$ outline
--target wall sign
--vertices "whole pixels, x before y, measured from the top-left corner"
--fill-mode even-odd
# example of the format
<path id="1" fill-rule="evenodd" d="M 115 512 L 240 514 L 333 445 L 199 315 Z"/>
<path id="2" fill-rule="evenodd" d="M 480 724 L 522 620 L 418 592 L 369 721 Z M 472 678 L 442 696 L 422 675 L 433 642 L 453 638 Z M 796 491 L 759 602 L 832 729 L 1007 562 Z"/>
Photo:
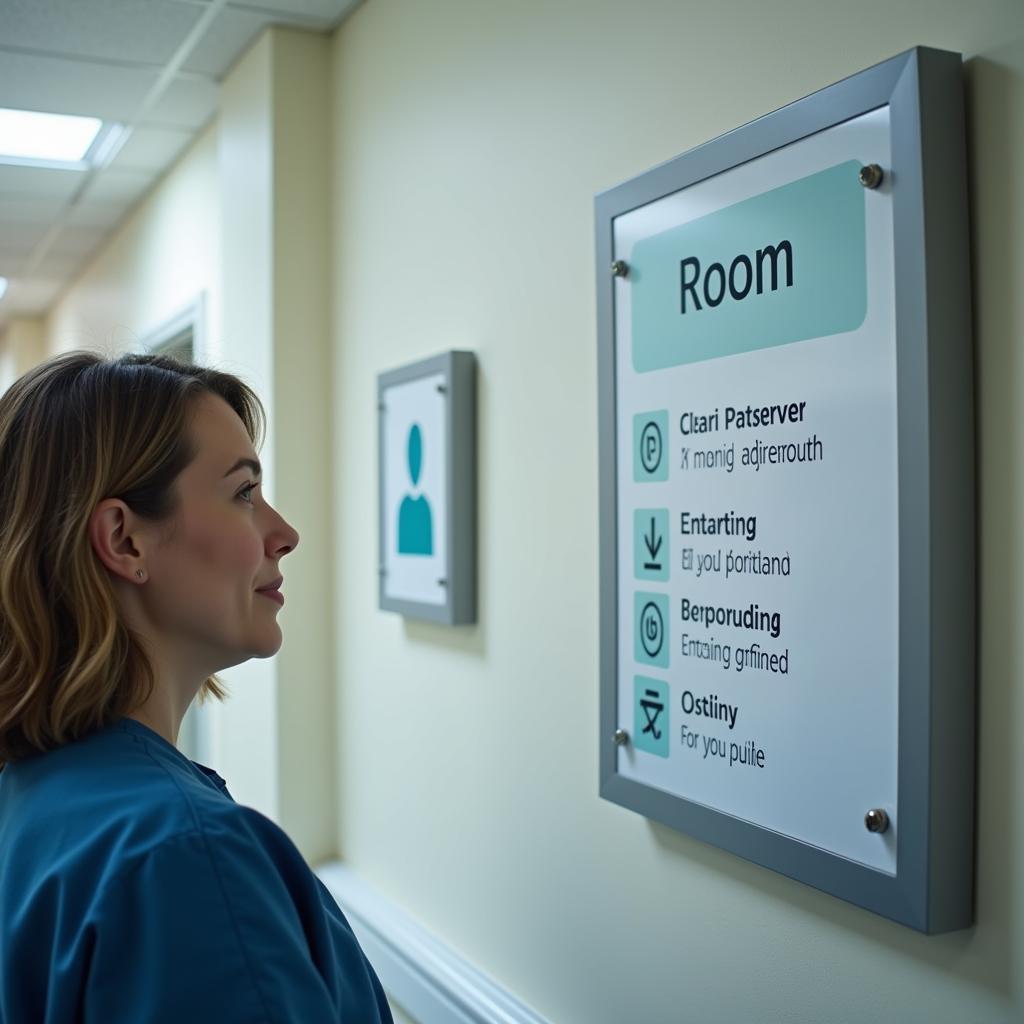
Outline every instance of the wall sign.
<path id="1" fill-rule="evenodd" d="M 473 623 L 476 618 L 476 582 L 475 357 L 472 352 L 452 351 L 378 376 L 380 551 L 380 607 L 408 616 L 455 625 Z"/>
<path id="2" fill-rule="evenodd" d="M 918 47 L 714 140 L 597 197 L 601 491 L 601 796 L 922 931 L 964 928 L 972 921 L 974 654 L 973 413 L 960 55 Z"/>

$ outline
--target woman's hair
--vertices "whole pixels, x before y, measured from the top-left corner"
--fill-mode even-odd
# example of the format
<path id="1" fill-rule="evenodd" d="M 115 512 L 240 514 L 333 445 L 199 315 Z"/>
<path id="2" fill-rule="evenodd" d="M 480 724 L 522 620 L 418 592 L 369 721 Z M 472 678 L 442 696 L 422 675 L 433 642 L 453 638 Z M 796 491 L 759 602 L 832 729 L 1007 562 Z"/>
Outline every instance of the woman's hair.
<path id="1" fill-rule="evenodd" d="M 251 387 L 229 373 L 187 364 L 168 356 L 129 354 L 110 359 L 88 351 L 74 351 L 50 359 L 22 375 L 0 398 L 0 765 L 61 746 L 127 715 L 147 701 L 155 686 L 154 671 L 140 638 L 119 618 L 111 578 L 91 545 L 88 522 L 100 500 L 120 498 L 141 518 L 173 529 L 180 502 L 175 479 L 199 454 L 188 430 L 194 399 L 208 392 L 220 396 L 235 410 L 257 449 L 263 444 L 265 409 Z M 211 695 L 223 701 L 228 692 L 215 674 L 204 681 L 198 693 L 201 704 Z"/>

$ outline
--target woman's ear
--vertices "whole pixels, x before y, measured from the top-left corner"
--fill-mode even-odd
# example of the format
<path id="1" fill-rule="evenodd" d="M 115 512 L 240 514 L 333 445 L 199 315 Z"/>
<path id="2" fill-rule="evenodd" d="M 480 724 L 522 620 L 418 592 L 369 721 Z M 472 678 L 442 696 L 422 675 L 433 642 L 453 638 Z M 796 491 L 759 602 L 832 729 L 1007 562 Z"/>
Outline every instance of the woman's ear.
<path id="1" fill-rule="evenodd" d="M 136 571 L 142 568 L 143 556 L 138 543 L 139 539 L 138 519 L 121 499 L 112 499 L 101 500 L 90 516 L 89 527 L 90 542 L 97 556 L 110 572 L 127 580 L 138 581 Z"/>

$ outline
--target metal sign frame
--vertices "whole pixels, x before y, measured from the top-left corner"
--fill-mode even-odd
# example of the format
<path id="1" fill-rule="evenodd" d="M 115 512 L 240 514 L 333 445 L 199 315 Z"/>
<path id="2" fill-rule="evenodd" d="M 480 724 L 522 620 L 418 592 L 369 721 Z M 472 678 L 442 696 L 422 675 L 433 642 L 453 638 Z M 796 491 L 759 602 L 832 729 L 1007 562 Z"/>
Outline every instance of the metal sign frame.
<path id="1" fill-rule="evenodd" d="M 450 625 L 475 624 L 477 614 L 476 585 L 476 358 L 474 352 L 453 350 L 378 375 L 377 401 L 378 415 L 379 584 L 379 605 L 381 609 L 396 612 L 404 616 Z M 444 375 L 443 391 L 445 399 L 446 495 L 447 518 L 443 526 L 446 538 L 447 570 L 443 578 L 446 595 L 445 604 L 439 604 L 396 598 L 387 594 L 387 575 L 385 479 L 385 440 L 386 394 L 391 387 L 438 374 Z"/>
<path id="2" fill-rule="evenodd" d="M 595 197 L 597 285 L 600 487 L 600 797 L 922 932 L 936 933 L 968 927 L 973 919 L 975 760 L 975 493 L 973 387 L 962 71 L 961 54 L 918 47 L 845 79 L 689 151 Z M 745 162 L 883 106 L 889 106 L 892 156 L 897 382 L 899 593 L 898 795 L 897 866 L 895 877 L 777 832 L 619 775 L 616 733 L 631 724 L 618 722 L 618 620 L 616 410 L 613 225 L 615 218 Z"/>

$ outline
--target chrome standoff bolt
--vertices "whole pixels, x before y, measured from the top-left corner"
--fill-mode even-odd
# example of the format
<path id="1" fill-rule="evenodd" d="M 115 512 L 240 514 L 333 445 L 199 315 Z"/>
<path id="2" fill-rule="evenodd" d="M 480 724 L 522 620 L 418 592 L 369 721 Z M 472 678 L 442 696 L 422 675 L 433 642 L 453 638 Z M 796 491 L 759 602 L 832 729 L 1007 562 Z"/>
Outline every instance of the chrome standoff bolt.
<path id="1" fill-rule="evenodd" d="M 627 277 L 629 272 L 629 266 L 624 260 L 615 260 L 611 266 L 611 271 L 614 277 Z"/>
<path id="2" fill-rule="evenodd" d="M 865 816 L 865 824 L 868 830 L 873 833 L 883 833 L 888 829 L 889 823 L 889 819 L 885 810 L 881 809 L 870 809 Z"/>
<path id="3" fill-rule="evenodd" d="M 629 736 L 628 732 L 620 728 L 615 731 L 613 738 L 615 745 L 620 746 L 626 745 L 629 741 Z"/>
<path id="4" fill-rule="evenodd" d="M 884 173 L 881 167 L 877 164 L 869 164 L 861 167 L 859 173 L 859 181 L 865 188 L 874 189 L 880 185 L 884 177 Z"/>

